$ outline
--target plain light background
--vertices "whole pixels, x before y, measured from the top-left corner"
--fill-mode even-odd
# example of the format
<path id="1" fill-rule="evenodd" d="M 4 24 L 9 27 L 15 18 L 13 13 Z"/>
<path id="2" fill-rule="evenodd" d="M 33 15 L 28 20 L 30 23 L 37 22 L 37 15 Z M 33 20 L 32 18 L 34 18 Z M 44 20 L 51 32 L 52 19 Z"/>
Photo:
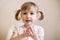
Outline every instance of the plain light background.
<path id="1" fill-rule="evenodd" d="M 16 24 L 17 22 L 15 19 L 14 17 L 15 15 L 16 10 L 20 8 L 21 5 L 25 2 L 30 1 L 35 2 L 39 7 L 41 12 L 42 10 L 44 14 L 44 20 L 42 21 L 37 21 L 35 24 L 43 26 L 44 30 L 45 30 L 45 34 L 44 39 L 47 40 L 60 40 L 60 0 L 0 0 L 0 40 L 5 40 L 7 34 L 9 29 L 11 26 Z M 18 24 L 20 22 L 21 25 L 21 21 L 18 22 Z"/>

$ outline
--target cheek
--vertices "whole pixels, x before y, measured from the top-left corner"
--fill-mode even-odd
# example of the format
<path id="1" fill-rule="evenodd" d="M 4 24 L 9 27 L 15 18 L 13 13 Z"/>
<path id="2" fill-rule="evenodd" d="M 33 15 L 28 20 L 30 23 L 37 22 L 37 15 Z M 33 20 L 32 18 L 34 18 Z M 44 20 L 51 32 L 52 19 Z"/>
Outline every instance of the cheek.
<path id="1" fill-rule="evenodd" d="M 26 19 L 26 15 L 23 15 L 21 16 L 23 21 L 24 20 Z"/>
<path id="2" fill-rule="evenodd" d="M 35 15 L 33 16 L 32 17 L 33 21 L 36 20 L 37 16 Z"/>
<path id="3" fill-rule="evenodd" d="M 23 16 L 21 16 L 23 22 L 25 23 L 25 17 Z"/>
<path id="4" fill-rule="evenodd" d="M 31 17 L 35 18 L 38 16 L 34 15 Z"/>

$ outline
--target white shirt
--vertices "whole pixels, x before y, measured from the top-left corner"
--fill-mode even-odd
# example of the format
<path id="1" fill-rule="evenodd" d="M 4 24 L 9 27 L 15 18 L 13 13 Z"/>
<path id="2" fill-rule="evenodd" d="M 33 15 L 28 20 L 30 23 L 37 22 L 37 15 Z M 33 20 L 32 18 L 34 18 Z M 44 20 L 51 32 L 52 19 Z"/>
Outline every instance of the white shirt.
<path id="1" fill-rule="evenodd" d="M 22 26 L 15 26 L 11 27 L 8 33 L 8 35 L 6 39 L 7 40 L 9 40 L 11 37 L 13 32 L 15 32 L 19 34 L 23 34 L 25 30 L 25 26 L 24 25 Z M 34 28 L 35 33 L 39 36 L 44 36 L 44 29 L 40 26 L 34 25 L 33 30 Z M 22 38 L 21 40 L 34 40 L 30 37 L 24 37 L 26 38 Z"/>

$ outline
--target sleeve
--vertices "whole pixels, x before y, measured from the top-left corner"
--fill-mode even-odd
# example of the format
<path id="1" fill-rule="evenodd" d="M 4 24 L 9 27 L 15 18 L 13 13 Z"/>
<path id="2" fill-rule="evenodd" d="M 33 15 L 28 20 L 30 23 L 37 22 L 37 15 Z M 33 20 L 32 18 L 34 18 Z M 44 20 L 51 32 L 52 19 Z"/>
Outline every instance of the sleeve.
<path id="1" fill-rule="evenodd" d="M 38 35 L 40 36 L 44 36 L 44 28 L 40 27 L 39 26 Z"/>
<path id="2" fill-rule="evenodd" d="M 8 31 L 6 38 L 6 40 L 10 40 L 11 37 L 13 33 L 14 29 L 13 25 Z"/>

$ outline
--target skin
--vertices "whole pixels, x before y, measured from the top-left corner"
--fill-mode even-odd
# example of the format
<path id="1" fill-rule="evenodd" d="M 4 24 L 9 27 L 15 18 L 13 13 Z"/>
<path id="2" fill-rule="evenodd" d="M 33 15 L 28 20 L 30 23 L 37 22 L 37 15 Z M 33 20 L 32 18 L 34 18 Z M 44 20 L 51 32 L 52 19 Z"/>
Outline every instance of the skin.
<path id="1" fill-rule="evenodd" d="M 34 23 L 38 16 L 37 11 L 37 9 L 33 6 L 32 5 L 30 9 L 22 10 L 21 13 L 21 17 L 25 25 L 26 29 L 26 30 L 23 34 L 19 35 L 21 34 L 17 34 L 13 32 L 13 34 L 10 40 L 19 40 L 25 37 L 31 36 L 31 38 L 33 38 L 35 40 L 43 40 L 43 37 L 41 37 L 37 36 L 37 35 L 34 31 L 33 29 Z"/>
<path id="2" fill-rule="evenodd" d="M 33 6 L 32 5 L 30 9 L 22 10 L 22 14 L 21 15 L 22 19 L 25 24 L 26 28 L 28 26 L 32 26 L 32 23 L 33 25 L 38 15 L 37 14 L 37 9 Z M 26 21 L 26 20 L 30 20 L 31 21 Z"/>

